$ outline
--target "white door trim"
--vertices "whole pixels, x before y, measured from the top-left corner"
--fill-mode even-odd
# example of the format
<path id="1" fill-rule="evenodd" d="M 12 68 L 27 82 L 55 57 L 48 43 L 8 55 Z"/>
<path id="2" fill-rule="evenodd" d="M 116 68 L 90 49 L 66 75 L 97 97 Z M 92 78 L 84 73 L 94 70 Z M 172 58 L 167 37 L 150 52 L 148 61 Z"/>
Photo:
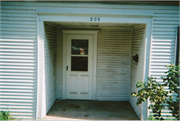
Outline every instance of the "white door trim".
<path id="1" fill-rule="evenodd" d="M 78 34 L 74 35 L 66 35 L 67 38 L 66 39 L 67 47 L 66 52 L 67 52 L 66 56 L 67 62 L 66 60 L 68 68 L 66 68 L 67 77 L 66 84 L 66 99 L 90 100 L 92 100 L 92 56 L 93 48 L 92 50 L 93 39 L 93 35 L 81 35 Z M 75 39 L 82 40 L 80 39 L 87 40 L 88 40 L 88 54 L 86 55 L 80 55 L 76 54 L 76 57 L 86 57 L 88 58 L 87 71 L 73 71 L 71 70 L 72 64 L 71 66 L 72 59 L 70 58 L 74 56 L 71 53 L 72 42 L 70 41 L 73 39 L 77 40 Z M 84 49 L 85 53 L 87 53 L 86 49 L 85 51 Z M 75 84 L 71 85 L 73 84 L 71 83 L 77 83 Z"/>
<path id="2" fill-rule="evenodd" d="M 98 34 L 99 30 L 62 30 L 63 34 L 63 72 L 62 89 L 62 100 L 66 100 L 66 96 L 67 84 L 67 73 L 66 69 L 67 63 L 67 45 L 66 38 L 67 40 L 66 36 L 69 35 L 92 35 L 93 37 L 92 55 L 92 100 L 96 100 L 96 71 L 97 55 L 97 32 Z"/>

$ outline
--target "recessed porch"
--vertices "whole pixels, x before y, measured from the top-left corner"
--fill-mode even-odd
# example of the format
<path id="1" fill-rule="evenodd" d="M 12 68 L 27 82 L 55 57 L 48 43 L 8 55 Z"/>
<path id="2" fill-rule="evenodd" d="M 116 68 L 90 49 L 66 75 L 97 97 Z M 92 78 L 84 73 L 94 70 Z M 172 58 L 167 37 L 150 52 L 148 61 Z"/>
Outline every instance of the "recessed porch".
<path id="1" fill-rule="evenodd" d="M 45 111 L 46 115 L 45 119 L 51 120 L 72 119 L 92 119 L 101 120 L 105 119 L 116 120 L 134 120 L 142 118 L 142 105 L 137 106 L 136 103 L 137 100 L 131 96 L 131 92 L 137 91 L 136 84 L 136 80 L 140 79 L 144 79 L 145 60 L 145 47 L 147 38 L 146 35 L 146 24 L 133 24 L 119 23 L 113 24 L 97 23 L 99 24 L 76 22 L 71 23 L 65 22 L 44 22 L 44 26 L 45 30 L 44 32 L 44 36 L 45 74 Z M 93 30 L 99 30 L 97 37 L 97 47 L 95 48 L 97 57 L 96 62 L 96 66 L 93 68 L 96 68 L 96 78 L 93 80 L 95 85 L 92 89 L 94 93 L 91 95 L 95 95 L 95 99 L 87 99 L 92 101 L 82 101 L 82 99 L 75 100 L 70 102 L 68 101 L 53 102 L 57 99 L 64 100 L 74 98 L 66 98 L 66 94 L 67 80 L 64 78 L 67 77 L 66 70 L 67 72 L 65 61 L 71 59 L 64 56 L 67 51 L 64 40 L 65 40 L 62 31 L 66 30 L 80 31 Z M 67 106 L 71 104 L 79 108 L 75 110 Z M 138 55 L 138 60 L 137 62 L 133 59 L 135 55 Z M 88 106 L 92 106 L 92 108 L 88 110 Z M 97 25 L 97 27 L 91 26 L 92 25 Z"/>
<path id="2" fill-rule="evenodd" d="M 45 120 L 139 120 L 139 119 L 128 101 L 97 101 L 71 100 L 60 101 L 56 100 L 56 101 L 51 108 L 44 119 Z"/>

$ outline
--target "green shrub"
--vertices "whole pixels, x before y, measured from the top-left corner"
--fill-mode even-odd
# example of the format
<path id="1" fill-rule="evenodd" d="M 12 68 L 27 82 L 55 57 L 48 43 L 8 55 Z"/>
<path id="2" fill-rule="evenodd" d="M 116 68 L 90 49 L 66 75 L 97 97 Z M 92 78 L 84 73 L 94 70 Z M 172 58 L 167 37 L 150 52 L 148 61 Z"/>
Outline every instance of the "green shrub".
<path id="1" fill-rule="evenodd" d="M 173 99 L 173 96 L 169 96 L 167 99 L 167 103 L 169 104 L 169 108 L 172 112 L 172 114 L 175 118 L 176 116 L 176 119 L 179 119 L 179 66 L 169 65 L 171 66 L 165 66 L 170 69 L 168 70 L 170 71 L 164 72 L 167 73 L 166 77 L 162 77 L 162 78 L 164 81 L 166 86 L 168 86 L 169 90 L 169 92 L 167 93 L 171 94 L 175 94 L 174 98 L 176 99 Z"/>
<path id="2" fill-rule="evenodd" d="M 164 82 L 163 84 L 156 82 L 156 78 L 150 77 L 148 77 L 148 82 L 142 81 L 143 80 L 138 80 L 136 86 L 137 88 L 141 88 L 138 92 L 134 92 L 130 94 L 134 97 L 138 97 L 137 102 L 136 104 L 138 105 L 147 100 L 148 98 L 151 102 L 148 108 L 152 110 L 154 114 L 152 117 L 152 114 L 149 118 L 149 119 L 154 120 L 161 120 L 164 118 L 161 116 L 161 112 L 165 107 L 165 103 L 169 104 L 169 110 L 171 110 L 172 116 L 176 118 L 177 119 L 179 119 L 179 80 L 179 74 L 178 69 L 179 71 L 179 66 L 169 65 L 171 66 L 165 66 L 170 69 L 168 70 L 170 71 L 164 72 L 167 73 L 166 77 L 162 77 L 162 78 Z M 172 96 L 169 96 L 167 95 L 170 94 L 172 95 L 173 92 L 173 95 L 175 92 L 176 96 L 174 100 Z M 168 86 L 169 90 L 169 91 L 164 88 L 166 86 Z"/>
<path id="3" fill-rule="evenodd" d="M 9 111 L 1 111 L 0 114 L 0 120 L 14 120 L 14 119 L 10 113 Z"/>

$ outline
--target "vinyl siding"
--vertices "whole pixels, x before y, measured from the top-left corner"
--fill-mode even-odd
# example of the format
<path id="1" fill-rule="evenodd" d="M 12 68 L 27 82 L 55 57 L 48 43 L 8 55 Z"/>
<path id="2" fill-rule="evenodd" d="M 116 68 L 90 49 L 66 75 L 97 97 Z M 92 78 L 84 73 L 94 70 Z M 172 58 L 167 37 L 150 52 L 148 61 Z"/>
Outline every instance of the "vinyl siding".
<path id="1" fill-rule="evenodd" d="M 49 111 L 56 99 L 56 63 L 57 47 L 57 27 L 52 25 L 46 24 L 46 23 L 44 24 L 45 30 L 45 34 L 44 32 L 45 37 L 44 41 L 45 61 L 45 83 L 46 99 L 46 114 Z"/>
<path id="2" fill-rule="evenodd" d="M 176 33 L 177 27 L 179 24 L 179 14 L 175 11 L 171 13 L 161 12 L 155 12 L 154 16 L 153 29 L 152 35 L 151 54 L 151 62 L 150 71 L 150 75 L 156 76 L 158 81 L 161 82 L 163 81 L 159 78 L 164 75 L 165 75 L 164 72 L 168 70 L 167 69 L 165 66 L 166 65 L 170 65 L 172 61 L 174 64 L 175 58 L 175 43 L 177 35 Z"/>
<path id="3" fill-rule="evenodd" d="M 129 100 L 129 96 L 130 78 L 130 64 L 131 36 L 131 29 L 125 29 L 121 28 L 123 29 L 103 29 L 98 33 L 97 46 L 97 85 L 97 100 L 102 100 L 121 101 L 127 101 Z"/>
<path id="4" fill-rule="evenodd" d="M 36 11 L 31 9 L 21 10 L 17 8 L 15 9 L 9 9 L 9 6 L 5 6 L 1 8 L 0 27 L 0 110 L 9 110 L 15 118 L 19 118 L 34 119 L 36 118 L 36 110 L 37 88 L 37 28 L 36 15 Z"/>
<path id="5" fill-rule="evenodd" d="M 56 90 L 56 98 L 58 99 L 62 99 L 62 83 L 63 77 L 62 79 L 63 75 L 63 34 L 60 27 L 59 29 L 58 27 L 57 36 L 57 75 Z"/>
<path id="6" fill-rule="evenodd" d="M 179 41 L 179 45 L 176 46 L 179 46 L 179 67 L 180 65 L 180 36 L 178 40 Z M 180 28 L 179 26 L 179 31 L 177 32 L 180 32 Z M 180 75 L 180 71 L 179 69 L 179 73 Z M 177 51 L 178 51 L 178 50 L 177 49 Z M 177 54 L 177 56 L 178 56 L 178 55 Z"/>
<path id="7" fill-rule="evenodd" d="M 179 12 L 175 11 L 170 12 L 166 13 L 165 11 L 160 12 L 156 12 L 155 10 L 154 16 L 153 25 L 151 50 L 151 60 L 150 71 L 150 75 L 157 78 L 156 80 L 160 83 L 163 83 L 163 81 L 161 78 L 161 77 L 167 75 L 163 72 L 166 72 L 168 69 L 164 66 L 166 65 L 170 65 L 171 63 L 175 63 L 175 54 L 177 34 L 177 27 L 179 24 Z M 166 108 L 162 110 L 162 115 L 163 117 L 172 116 L 171 112 L 166 106 Z M 149 114 L 152 113 L 151 109 L 150 111 L 149 109 Z M 150 102 L 149 103 L 150 105 Z"/>
<path id="8" fill-rule="evenodd" d="M 130 85 L 130 93 L 135 92 L 139 92 L 137 91 L 140 89 L 136 88 L 136 81 L 140 79 L 143 80 L 144 78 L 144 61 L 145 47 L 144 49 L 145 45 L 145 26 L 141 26 L 141 27 L 132 28 L 132 36 L 131 53 L 131 68 Z M 129 101 L 130 103 L 137 115 L 141 120 L 142 106 L 142 105 L 137 106 L 136 104 L 137 100 L 137 98 L 133 97 L 130 94 Z M 138 62 L 135 62 L 133 59 L 133 55 L 134 57 L 137 53 L 138 57 Z"/>
<path id="9" fill-rule="evenodd" d="M 152 24 L 152 30 L 150 58 L 149 76 L 151 75 L 158 78 L 158 81 L 161 82 L 160 77 L 164 75 L 164 71 L 166 71 L 165 65 L 167 65 L 174 61 L 175 55 L 175 50 L 176 28 L 179 24 L 179 6 L 166 6 L 169 4 L 161 4 L 157 5 L 151 4 L 136 4 L 126 3 L 128 4 L 119 3 L 91 2 L 93 3 L 79 2 L 58 2 L 54 3 L 48 2 L 1 2 L 0 33 L 0 89 L 0 103 L 1 109 L 9 109 L 13 115 L 22 117 L 23 118 L 27 118 L 34 119 L 36 116 L 36 97 L 37 91 L 36 87 L 37 83 L 37 34 L 36 9 L 41 8 L 45 8 L 45 12 L 48 12 L 48 10 L 55 9 L 64 12 L 62 8 L 66 9 L 65 13 L 72 11 L 74 7 L 80 13 L 82 12 L 91 14 L 90 15 L 99 13 L 100 16 L 100 11 L 106 14 L 106 10 L 108 15 L 115 14 L 113 11 L 120 10 L 124 11 L 149 12 L 153 12 L 154 14 Z M 108 99 L 107 95 L 100 90 L 106 89 L 101 86 L 98 90 L 98 94 L 104 95 L 103 98 L 97 95 L 98 99 L 104 99 Z M 56 89 L 58 93 L 56 96 L 57 98 L 61 98 L 61 88 L 57 89 L 58 85 L 56 85 Z M 108 85 L 108 83 L 102 82 L 102 85 Z M 57 82 L 57 84 L 61 84 L 62 81 Z M 61 63 L 57 66 L 61 68 Z M 101 84 L 100 83 L 97 79 L 97 84 Z M 112 88 L 114 87 L 114 84 L 111 84 Z M 114 90 L 112 93 L 116 94 Z M 119 97 L 115 99 L 120 99 Z"/>

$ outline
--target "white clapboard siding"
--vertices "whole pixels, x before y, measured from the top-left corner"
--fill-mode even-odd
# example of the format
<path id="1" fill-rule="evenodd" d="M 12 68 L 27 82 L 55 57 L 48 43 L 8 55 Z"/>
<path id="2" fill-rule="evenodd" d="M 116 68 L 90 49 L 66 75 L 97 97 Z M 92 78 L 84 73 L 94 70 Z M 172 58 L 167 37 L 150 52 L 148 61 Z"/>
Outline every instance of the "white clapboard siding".
<path id="1" fill-rule="evenodd" d="M 177 38 L 179 42 L 179 66 L 180 66 L 180 35 L 179 35 L 179 39 Z M 179 34 L 180 31 L 180 27 L 179 27 L 178 34 Z M 180 70 L 179 70 L 179 74 L 180 74 Z M 180 26 L 180 25 L 179 25 Z M 177 50 L 178 51 L 178 50 Z"/>
<path id="2" fill-rule="evenodd" d="M 61 12 L 62 7 L 67 12 L 75 12 L 71 10 L 78 10 L 79 13 L 88 11 L 89 13 L 96 14 L 103 9 L 103 15 L 107 10 L 109 15 L 114 13 L 118 14 L 117 10 L 127 12 L 131 11 L 136 11 L 153 12 L 154 14 L 152 25 L 152 31 L 150 63 L 149 74 L 157 77 L 160 82 L 160 77 L 164 75 L 162 70 L 167 70 L 164 66 L 169 64 L 174 60 L 175 52 L 175 44 L 176 34 L 175 30 L 179 23 L 179 8 L 178 3 L 170 2 L 163 3 L 159 2 L 137 2 L 120 2 L 116 3 L 108 2 L 47 2 L 1 2 L 1 6 L 0 29 L 0 65 L 1 63 L 0 74 L 1 77 L 0 82 L 3 83 L 9 83 L 14 82 L 18 84 L 26 83 L 32 85 L 27 88 L 24 86 L 18 86 L 18 88 L 13 84 L 10 88 L 1 84 L 0 95 L 9 95 L 5 92 L 22 93 L 31 94 L 34 99 L 23 100 L 25 99 L 16 100 L 7 98 L 0 98 L 0 105 L 6 106 L 0 109 L 6 109 L 7 107 L 12 111 L 13 106 L 19 105 L 24 106 L 29 106 L 28 110 L 27 108 L 22 110 L 20 107 L 13 111 L 14 116 L 20 116 L 23 118 L 27 118 L 34 119 L 36 116 L 36 94 L 37 92 L 36 87 L 37 61 L 36 59 L 37 55 L 37 33 L 36 14 L 36 10 L 44 8 L 44 13 L 48 12 L 53 9 L 57 9 L 56 13 L 57 12 Z M 61 88 L 62 80 L 58 80 L 56 87 L 58 93 L 56 98 L 61 99 Z M 62 54 L 58 54 L 57 61 L 59 56 L 59 63 L 58 67 L 62 67 Z M 62 75 L 62 71 L 57 72 L 58 74 Z M 22 74 L 28 75 L 23 78 Z M 63 53 L 60 49 L 58 53 Z M 28 68 L 20 68 L 22 66 Z M 22 75 L 16 76 L 21 73 Z M 103 87 L 102 90 L 106 90 Z M 114 10 L 116 12 L 111 12 Z M 104 95 L 106 93 L 101 93 Z M 1 75 L 3 74 L 7 76 Z"/>
<path id="3" fill-rule="evenodd" d="M 163 81 L 159 78 L 162 76 L 163 76 L 165 71 L 167 71 L 167 69 L 165 66 L 165 65 L 169 65 L 173 62 L 174 64 L 175 52 L 175 45 L 177 33 L 177 27 L 179 23 L 179 14 L 175 12 L 173 13 L 159 12 L 155 12 L 154 16 L 153 27 L 152 39 L 151 50 L 151 60 L 150 71 L 150 75 L 155 76 L 157 76 L 157 79 L 159 79 L 159 81 Z"/>
<path id="4" fill-rule="evenodd" d="M 136 92 L 140 89 L 136 88 L 136 81 L 140 79 L 142 79 L 143 81 L 144 75 L 143 77 L 144 67 L 144 52 L 145 40 L 144 35 L 145 37 L 145 25 L 144 27 L 138 28 L 132 28 L 132 35 L 131 52 L 131 68 L 130 85 L 130 94 L 129 101 L 134 110 L 139 118 L 141 119 L 142 111 L 142 105 L 137 106 L 136 104 L 137 100 L 137 98 L 131 96 L 132 91 L 133 92 Z M 137 53 L 138 57 L 138 63 L 136 63 L 133 59 L 133 55 L 134 57 Z"/>
<path id="5" fill-rule="evenodd" d="M 45 59 L 45 83 L 46 99 L 46 114 L 49 111 L 56 99 L 56 62 L 57 46 L 57 27 L 55 26 L 44 23 L 45 31 L 44 43 Z"/>
<path id="6" fill-rule="evenodd" d="M 63 77 L 62 79 L 63 75 L 63 34 L 60 27 L 59 29 L 58 27 L 57 34 L 57 74 L 56 89 L 56 99 L 62 99 L 62 83 Z"/>
<path id="7" fill-rule="evenodd" d="M 1 8 L 0 27 L 0 111 L 9 110 L 14 117 L 17 118 L 36 119 L 36 111 L 37 89 L 37 28 L 36 15 L 36 11 L 31 9 L 22 10 L 18 9 L 14 9 L 8 10 L 10 6 L 5 6 L 7 7 Z"/>
<path id="8" fill-rule="evenodd" d="M 96 85 L 97 91 L 97 100 L 102 100 L 121 101 L 127 101 L 129 100 L 129 96 L 130 78 L 130 55 L 131 45 L 130 47 L 131 41 L 131 29 L 102 29 L 101 30 L 98 34 L 97 45 L 97 87 Z"/>
<path id="9" fill-rule="evenodd" d="M 163 83 L 163 81 L 161 78 L 161 77 L 167 75 L 163 72 L 166 72 L 168 69 L 164 66 L 166 65 L 170 65 L 171 63 L 175 63 L 175 53 L 176 47 L 175 49 L 176 44 L 177 34 L 177 26 L 179 26 L 179 12 L 175 11 L 170 13 L 162 12 L 157 12 L 155 11 L 154 15 L 153 26 L 152 30 L 153 30 L 152 34 L 151 53 L 150 73 L 149 75 L 157 78 L 156 80 L 161 83 Z M 172 116 L 171 111 L 167 108 L 163 110 L 162 111 L 162 116 L 165 117 Z M 149 110 L 149 114 L 153 113 L 151 112 L 153 111 Z M 150 102 L 149 103 L 150 105 Z"/>

